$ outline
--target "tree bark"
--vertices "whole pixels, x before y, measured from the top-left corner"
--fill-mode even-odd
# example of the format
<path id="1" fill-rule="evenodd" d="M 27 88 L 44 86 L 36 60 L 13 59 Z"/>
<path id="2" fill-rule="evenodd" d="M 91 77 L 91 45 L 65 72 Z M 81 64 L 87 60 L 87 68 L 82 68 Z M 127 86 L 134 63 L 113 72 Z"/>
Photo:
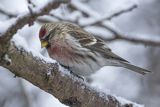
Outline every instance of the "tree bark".
<path id="1" fill-rule="evenodd" d="M 76 77 L 69 73 L 59 70 L 59 67 L 57 63 L 48 63 L 45 61 L 37 57 L 33 57 L 32 53 L 27 52 L 23 49 L 19 49 L 13 44 L 15 43 L 10 43 L 10 40 L 15 33 L 24 26 L 24 25 L 33 23 L 36 19 L 38 17 L 42 15 L 48 14 L 51 10 L 56 8 L 62 3 L 70 1 L 68 0 L 57 0 L 48 4 L 41 9 L 42 10 L 37 12 L 33 10 L 32 14 L 27 14 L 22 17 L 17 18 L 17 21 L 8 29 L 6 31 L 3 35 L 0 36 L 0 66 L 2 66 L 8 69 L 17 76 L 25 79 L 43 90 L 51 94 L 57 98 L 63 103 L 72 107 L 132 107 L 135 105 L 133 104 L 127 104 L 123 105 L 114 97 L 98 91 L 91 88 L 86 84 L 85 85 L 84 81 Z"/>
<path id="2" fill-rule="evenodd" d="M 106 94 L 93 89 L 84 83 L 84 81 L 74 76 L 66 71 L 60 71 L 57 63 L 48 63 L 45 61 L 36 57 L 33 57 L 31 53 L 26 52 L 25 50 L 16 48 L 15 44 L 11 44 L 6 54 L 10 57 L 11 61 L 9 64 L 7 61 L 3 60 L 3 63 L 0 63 L 1 65 L 2 66 L 8 69 L 17 76 L 25 79 L 43 90 L 51 94 L 57 98 L 63 103 L 72 107 L 132 107 L 133 105 L 131 104 L 121 105 L 121 103 L 114 97 L 110 95 L 106 95 Z"/>

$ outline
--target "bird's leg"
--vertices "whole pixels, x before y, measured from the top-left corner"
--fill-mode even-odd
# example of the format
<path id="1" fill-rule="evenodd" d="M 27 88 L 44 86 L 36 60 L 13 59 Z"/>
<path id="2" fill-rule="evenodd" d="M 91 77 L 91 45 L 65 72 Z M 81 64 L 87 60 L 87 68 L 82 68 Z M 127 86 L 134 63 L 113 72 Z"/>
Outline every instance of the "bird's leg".
<path id="1" fill-rule="evenodd" d="M 69 67 L 70 66 L 66 66 L 62 64 L 60 64 L 61 66 L 69 70 L 70 71 L 71 71 Z"/>
<path id="2" fill-rule="evenodd" d="M 71 74 L 83 80 L 84 82 L 84 78 L 76 74 L 71 70 L 69 66 L 67 66 L 60 64 L 61 66 L 69 70 Z"/>
<path id="3" fill-rule="evenodd" d="M 70 70 L 70 73 L 75 76 L 83 80 L 84 82 L 84 78 L 76 74 Z"/>

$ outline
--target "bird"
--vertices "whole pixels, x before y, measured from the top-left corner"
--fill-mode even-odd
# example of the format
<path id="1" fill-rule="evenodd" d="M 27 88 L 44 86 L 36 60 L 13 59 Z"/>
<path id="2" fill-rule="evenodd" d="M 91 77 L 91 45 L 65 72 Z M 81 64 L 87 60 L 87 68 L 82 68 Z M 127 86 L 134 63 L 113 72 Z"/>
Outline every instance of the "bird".
<path id="1" fill-rule="evenodd" d="M 86 31 L 78 25 L 73 23 L 67 22 L 49 22 L 51 23 L 46 23 L 42 25 L 39 31 L 39 38 L 41 43 L 41 47 L 47 49 L 49 56 L 53 59 L 54 59 L 61 65 L 68 68 L 70 70 L 75 74 L 79 76 L 87 77 L 93 74 L 101 68 L 105 66 L 109 66 L 122 67 L 138 73 L 143 75 L 149 73 L 150 71 L 139 67 L 132 64 L 131 63 L 112 52 L 112 51 L 103 40 Z"/>

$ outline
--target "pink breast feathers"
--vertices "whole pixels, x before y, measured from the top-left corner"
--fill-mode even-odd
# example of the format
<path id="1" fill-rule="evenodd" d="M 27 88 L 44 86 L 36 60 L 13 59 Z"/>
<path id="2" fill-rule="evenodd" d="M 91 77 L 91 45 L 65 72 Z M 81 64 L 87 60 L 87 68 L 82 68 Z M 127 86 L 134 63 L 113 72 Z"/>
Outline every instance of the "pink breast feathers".
<path id="1" fill-rule="evenodd" d="M 64 63 L 65 63 L 69 62 L 73 60 L 74 53 L 70 51 L 72 50 L 67 48 L 70 48 L 66 46 L 64 47 L 63 47 L 59 45 L 55 45 L 50 48 L 48 50 L 50 57 L 51 57 L 59 62 Z"/>

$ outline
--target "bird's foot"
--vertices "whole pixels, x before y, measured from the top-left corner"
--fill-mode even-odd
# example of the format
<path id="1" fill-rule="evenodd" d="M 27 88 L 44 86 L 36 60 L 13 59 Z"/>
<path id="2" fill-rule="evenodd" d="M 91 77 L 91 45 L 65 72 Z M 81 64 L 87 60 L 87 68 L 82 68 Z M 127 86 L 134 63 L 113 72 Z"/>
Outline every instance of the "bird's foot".
<path id="1" fill-rule="evenodd" d="M 61 66 L 69 70 L 70 71 L 71 71 L 69 66 L 67 66 L 60 64 Z"/>
<path id="2" fill-rule="evenodd" d="M 76 74 L 70 70 L 70 73 L 75 76 L 78 77 L 78 78 L 83 80 L 84 82 L 85 79 L 83 77 Z"/>
<path id="3" fill-rule="evenodd" d="M 71 74 L 79 78 L 80 80 L 81 78 L 84 82 L 84 78 L 76 74 L 71 70 L 69 66 L 67 66 L 60 64 L 60 65 L 70 71 L 70 75 Z"/>

